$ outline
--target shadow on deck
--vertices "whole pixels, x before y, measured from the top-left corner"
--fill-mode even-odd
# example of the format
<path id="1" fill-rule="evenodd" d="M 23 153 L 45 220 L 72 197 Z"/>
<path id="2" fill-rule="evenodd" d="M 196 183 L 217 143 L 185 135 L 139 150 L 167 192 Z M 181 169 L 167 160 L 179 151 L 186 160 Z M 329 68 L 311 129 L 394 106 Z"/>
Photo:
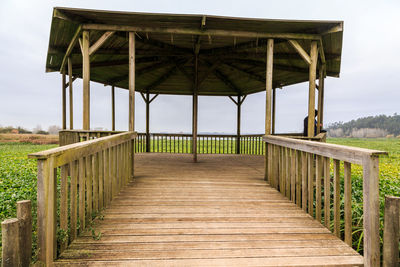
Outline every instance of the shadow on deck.
<path id="1" fill-rule="evenodd" d="M 264 160 L 263 156 L 233 155 L 198 155 L 199 163 L 193 164 L 191 155 L 186 154 L 135 154 L 135 180 L 122 190 L 92 227 L 96 235 L 101 232 L 99 240 L 94 239 L 90 228 L 73 242 L 55 263 L 58 266 L 68 265 L 123 266 L 263 266 L 363 266 L 363 258 L 356 252 L 309 215 L 270 186 L 263 180 Z"/>

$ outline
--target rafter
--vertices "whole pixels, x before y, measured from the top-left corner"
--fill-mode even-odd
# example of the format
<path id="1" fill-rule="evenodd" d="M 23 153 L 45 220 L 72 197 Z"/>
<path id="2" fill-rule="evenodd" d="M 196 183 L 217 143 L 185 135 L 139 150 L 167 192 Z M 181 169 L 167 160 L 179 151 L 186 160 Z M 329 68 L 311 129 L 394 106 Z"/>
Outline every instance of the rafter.
<path id="1" fill-rule="evenodd" d="M 240 95 L 242 95 L 242 93 L 240 89 L 230 80 L 227 76 L 217 69 L 216 70 L 215 68 L 214 73 L 218 79 L 219 79 L 226 85 L 230 88 L 234 90 Z"/>
<path id="2" fill-rule="evenodd" d="M 89 55 L 91 55 L 95 53 L 115 32 L 116 31 L 107 31 L 89 48 Z"/>
<path id="3" fill-rule="evenodd" d="M 137 38 L 137 42 L 155 47 L 160 48 L 165 50 L 166 49 L 177 52 L 178 51 L 182 53 L 191 54 L 192 52 L 191 50 L 187 48 L 181 47 L 163 42 L 149 38 L 145 38 L 143 37 L 138 33 L 136 34 L 142 38 Z"/>
<path id="4" fill-rule="evenodd" d="M 72 38 L 63 58 L 60 68 L 60 72 L 62 72 L 64 68 L 68 58 L 76 43 L 77 42 L 80 35 L 82 31 L 82 27 L 80 24 L 75 32 L 74 36 Z"/>
<path id="5" fill-rule="evenodd" d="M 199 78 L 198 83 L 198 88 L 200 88 L 200 87 L 210 74 L 221 64 L 223 63 L 221 61 L 217 59 L 213 64 L 212 62 L 212 65 L 208 67 L 206 72 L 203 77 Z"/>
<path id="6" fill-rule="evenodd" d="M 237 70 L 245 74 L 251 78 L 260 82 L 265 83 L 266 80 L 265 77 L 259 75 L 255 73 L 245 69 L 239 67 L 232 64 L 222 63 L 225 64 L 227 66 Z"/>

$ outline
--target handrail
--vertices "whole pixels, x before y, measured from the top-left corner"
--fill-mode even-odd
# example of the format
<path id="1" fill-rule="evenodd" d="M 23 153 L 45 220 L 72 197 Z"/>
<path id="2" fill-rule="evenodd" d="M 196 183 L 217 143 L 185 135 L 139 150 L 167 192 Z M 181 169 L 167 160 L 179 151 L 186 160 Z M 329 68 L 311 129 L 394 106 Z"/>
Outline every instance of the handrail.
<path id="1" fill-rule="evenodd" d="M 276 145 L 284 146 L 288 148 L 293 149 L 326 157 L 329 157 L 357 164 L 362 164 L 365 157 L 379 156 L 384 155 L 388 155 L 388 153 L 383 151 L 352 147 L 342 145 L 330 144 L 326 143 L 295 139 L 284 137 L 268 135 L 263 137 L 263 140 L 268 143 Z"/>
<path id="2" fill-rule="evenodd" d="M 116 195 L 122 187 L 126 185 L 133 176 L 134 150 L 134 140 L 137 136 L 137 132 L 126 132 L 118 134 L 111 135 L 30 154 L 29 157 L 37 159 L 38 167 L 37 197 L 38 253 L 38 260 L 50 267 L 58 252 L 61 253 L 76 237 L 78 233 L 82 233 L 94 218 Z M 57 197 L 57 188 L 58 182 L 60 186 L 59 201 Z M 58 180 L 58 169 L 60 171 Z"/>
<path id="3" fill-rule="evenodd" d="M 344 190 L 344 240 L 348 245 L 352 246 L 352 208 L 351 177 L 351 163 L 360 164 L 363 168 L 363 202 L 364 266 L 379 266 L 380 258 L 379 213 L 379 156 L 388 154 L 388 152 L 309 141 L 269 135 L 262 138 L 266 144 L 265 179 L 284 195 L 331 230 L 331 191 L 333 195 L 333 232 L 337 237 L 341 237 L 341 207 L 340 190 L 341 184 L 340 161 L 343 161 Z M 331 159 L 333 164 L 333 187 L 331 177 Z"/>

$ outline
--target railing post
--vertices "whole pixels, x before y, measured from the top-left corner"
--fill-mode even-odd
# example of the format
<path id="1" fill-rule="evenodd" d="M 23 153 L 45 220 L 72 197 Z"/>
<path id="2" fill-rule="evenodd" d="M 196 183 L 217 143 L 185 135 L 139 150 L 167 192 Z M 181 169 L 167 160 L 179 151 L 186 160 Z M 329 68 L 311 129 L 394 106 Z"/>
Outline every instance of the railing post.
<path id="1" fill-rule="evenodd" d="M 380 265 L 380 248 L 379 225 L 379 158 L 376 156 L 366 156 L 363 160 L 363 205 L 364 217 L 363 221 L 364 229 L 364 266 L 368 267 L 371 266 L 375 267 Z"/>
<path id="2" fill-rule="evenodd" d="M 399 219 L 400 213 L 400 197 L 385 196 L 385 204 L 384 221 L 383 254 L 383 267 L 389 267 L 398 265 L 399 255 L 399 244 L 400 232 L 399 234 L 400 223 Z"/>
<path id="3" fill-rule="evenodd" d="M 47 265 L 51 265 L 56 255 L 56 222 L 55 218 L 56 212 L 56 192 L 55 188 L 56 184 L 56 177 L 53 165 L 53 157 L 45 160 L 39 159 L 38 164 L 37 191 L 37 217 L 38 239 L 38 260 Z"/>
<path id="4" fill-rule="evenodd" d="M 19 236 L 19 220 L 15 218 L 11 218 L 13 219 L 8 219 L 3 221 L 1 225 L 2 227 L 2 267 L 9 267 L 20 266 L 20 261 L 19 256 L 20 254 L 18 238 Z"/>
<path id="5" fill-rule="evenodd" d="M 21 266 L 29 266 L 31 261 L 32 245 L 32 223 L 31 204 L 30 200 L 17 201 L 17 216 L 19 223 L 19 242 L 18 240 L 19 246 L 19 254 Z"/>

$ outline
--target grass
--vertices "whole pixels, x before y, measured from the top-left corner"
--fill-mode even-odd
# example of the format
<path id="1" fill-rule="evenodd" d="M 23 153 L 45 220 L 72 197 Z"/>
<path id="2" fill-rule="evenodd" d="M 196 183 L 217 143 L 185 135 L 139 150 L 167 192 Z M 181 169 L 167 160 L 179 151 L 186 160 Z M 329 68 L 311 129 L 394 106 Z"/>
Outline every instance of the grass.
<path id="1" fill-rule="evenodd" d="M 35 249 L 36 243 L 36 177 L 37 173 L 36 164 L 36 160 L 26 158 L 27 154 L 55 147 L 57 145 L 36 145 L 24 143 L 0 143 L 0 221 L 16 216 L 16 201 L 27 199 L 32 201 L 32 205 L 34 228 L 33 239 Z M 380 189 L 381 211 L 381 220 L 383 216 L 384 195 L 400 196 L 400 139 L 344 139 L 331 138 L 326 142 L 331 143 L 388 151 L 390 156 L 380 158 Z M 362 253 L 362 170 L 361 166 L 356 165 L 352 165 L 353 223 L 353 247 Z M 222 148 L 222 144 L 209 144 L 205 143 L 204 147 L 215 148 L 217 153 L 228 150 Z M 230 147 L 228 151 L 233 152 L 231 147 L 235 148 L 235 143 L 228 142 L 223 145 Z M 203 152 L 207 151 L 203 147 L 203 143 L 200 143 L 199 148 Z M 165 150 L 171 151 L 169 144 L 165 143 Z M 178 144 L 176 144 L 176 150 L 178 150 Z M 343 196 L 343 185 L 341 193 Z M 380 225 L 383 226 L 383 220 Z"/>

